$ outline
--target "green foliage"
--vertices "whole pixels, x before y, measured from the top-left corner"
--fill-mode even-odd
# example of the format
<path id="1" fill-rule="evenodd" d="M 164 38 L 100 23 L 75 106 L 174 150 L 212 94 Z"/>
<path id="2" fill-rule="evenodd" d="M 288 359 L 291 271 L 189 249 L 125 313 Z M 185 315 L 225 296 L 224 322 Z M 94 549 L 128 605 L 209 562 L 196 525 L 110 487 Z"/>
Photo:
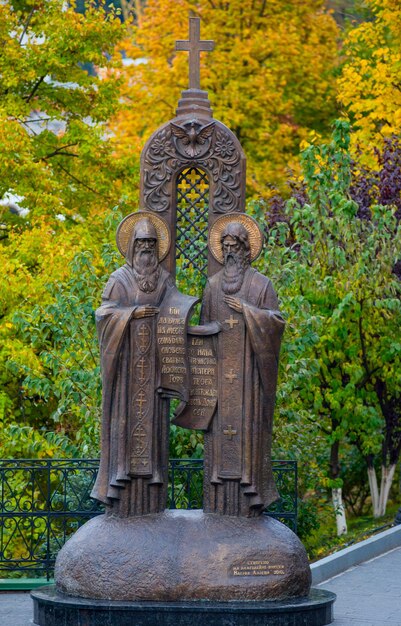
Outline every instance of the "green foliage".
<path id="1" fill-rule="evenodd" d="M 118 266 L 116 254 L 110 244 L 103 244 L 100 257 L 96 258 L 94 254 L 89 252 L 78 253 L 70 264 L 68 280 L 62 284 L 53 283 L 47 286 L 46 304 L 36 304 L 33 308 L 14 314 L 13 322 L 18 331 L 18 339 L 29 344 L 34 355 L 33 363 L 19 359 L 19 353 L 9 361 L 8 367 L 14 376 L 22 380 L 22 389 L 27 405 L 34 404 L 29 420 L 30 425 L 39 430 L 54 430 L 65 435 L 75 446 L 75 452 L 85 456 L 98 454 L 98 430 L 100 419 L 101 389 L 100 362 L 94 315 L 105 278 Z"/>
<path id="2" fill-rule="evenodd" d="M 319 513 L 314 500 L 298 499 L 298 506 L 297 529 L 297 534 L 302 542 L 306 539 L 314 532 L 318 532 L 321 524 L 319 517 Z"/>
<path id="3" fill-rule="evenodd" d="M 310 534 L 303 536 L 302 540 L 307 551 L 309 558 L 312 562 L 327 556 L 371 537 L 377 533 L 389 529 L 393 524 L 394 518 L 399 504 L 390 506 L 386 515 L 379 523 L 377 519 L 367 515 L 356 517 L 350 517 L 348 520 L 348 533 L 339 537 L 336 534 L 335 526 L 331 509 L 326 505 L 322 507 L 319 513 L 319 518 L 320 524 L 318 529 L 311 529 Z"/>
<path id="4" fill-rule="evenodd" d="M 401 320 L 401 284 L 393 272 L 394 261 L 401 256 L 401 234 L 393 206 L 373 206 L 371 219 L 358 219 L 356 203 L 349 196 L 350 175 L 349 126 L 345 120 L 335 123 L 331 143 L 308 146 L 300 156 L 308 201 L 303 204 L 293 199 L 286 204 L 286 221 L 278 222 L 269 232 L 269 241 L 261 267 L 267 268 L 280 294 L 287 323 L 281 366 L 281 384 L 279 390 L 276 433 L 284 450 L 294 445 L 300 453 L 301 465 L 305 462 L 304 474 L 313 469 L 314 461 L 310 459 L 309 451 L 312 445 L 318 462 L 314 477 L 320 475 L 320 484 L 326 487 L 342 486 L 339 458 L 329 457 L 329 452 L 338 454 L 346 442 L 356 446 L 363 456 L 382 454 L 384 464 L 390 463 L 396 449 L 401 417 L 394 408 L 399 402 L 401 390 L 401 345 L 397 339 Z M 311 482 L 301 477 L 304 489 L 308 490 Z"/>
<path id="5" fill-rule="evenodd" d="M 12 319 L 16 340 L 31 347 L 28 360 L 25 352 L 17 350 L 8 360 L 7 368 L 12 376 L 21 381 L 21 413 L 26 425 L 19 427 L 14 424 L 14 412 L 10 410 L 4 417 L 4 448 L 2 456 L 21 457 L 54 456 L 56 451 L 61 456 L 97 456 L 99 452 L 99 436 L 101 393 L 100 360 L 95 323 L 95 311 L 99 303 L 102 289 L 108 277 L 122 262 L 114 244 L 100 243 L 100 253 L 86 251 L 77 253 L 69 264 L 66 281 L 60 284 L 53 281 L 46 286 L 44 302 L 17 312 Z M 170 450 L 171 457 L 201 457 L 203 452 L 203 436 L 201 432 L 188 431 L 172 425 L 171 429 Z M 122 214 L 116 209 L 105 221 L 104 231 L 114 232 Z M 193 286 L 189 279 L 183 287 L 187 293 Z M 4 395 L 3 405 L 9 402 Z"/>
<path id="6" fill-rule="evenodd" d="M 203 458 L 203 433 L 199 431 L 189 430 L 176 426 L 172 424 L 170 428 L 170 458 Z"/>
<path id="7" fill-rule="evenodd" d="M 10 198 L 0 208 L 0 260 L 3 270 L 0 293 L 0 454 L 13 457 L 75 456 L 97 454 L 100 398 L 99 363 L 94 318 L 104 280 L 119 263 L 110 240 L 121 215 L 136 208 L 139 150 L 150 131 L 171 116 L 187 66 L 186 55 L 171 55 L 175 35 L 165 30 L 166 16 L 180 16 L 170 21 L 177 38 L 186 30 L 186 13 L 181 9 L 194 3 L 164 3 L 162 13 L 152 1 L 143 15 L 141 2 L 130 3 L 138 17 L 135 42 L 126 45 L 135 57 L 149 56 L 150 63 L 133 64 L 120 75 L 120 56 L 114 51 L 127 31 L 113 11 L 88 6 L 83 16 L 60 0 L 13 0 L 3 5 L 0 20 L 3 48 L 0 64 L 0 196 L 12 193 L 26 216 L 9 212 Z M 328 143 L 311 143 L 301 154 L 302 178 L 308 197 L 306 204 L 293 199 L 287 204 L 285 221 L 277 221 L 271 231 L 260 269 L 271 277 L 282 299 L 287 326 L 282 355 L 275 425 L 274 457 L 298 459 L 300 470 L 300 526 L 303 537 L 319 533 L 314 507 L 325 509 L 325 488 L 343 485 L 349 505 L 361 512 L 367 495 L 357 489 L 362 479 L 362 457 L 372 459 L 375 466 L 395 460 L 400 430 L 401 344 L 398 338 L 401 319 L 400 282 L 392 272 L 394 262 L 401 259 L 401 235 L 392 206 L 373 205 L 370 219 L 360 219 L 349 191 L 351 175 L 349 123 L 339 120 Z M 214 10 L 211 2 L 199 4 L 204 37 L 213 37 L 216 29 L 224 33 L 215 53 L 202 57 L 203 82 L 212 89 L 215 113 L 237 131 L 250 157 L 250 187 L 266 196 L 264 181 L 283 177 L 285 162 L 296 166 L 296 147 L 312 128 L 325 134 L 334 105 L 333 70 L 336 65 L 336 27 L 319 2 L 268 5 L 264 15 L 243 16 L 243 2 Z M 397 21 L 392 18 L 393 0 L 369 1 L 369 5 L 388 8 L 349 37 L 347 63 L 340 82 L 342 99 L 356 120 L 358 141 L 376 137 L 382 126 L 376 100 L 383 105 L 383 119 L 396 126 L 399 115 L 395 97 L 390 111 L 381 87 L 375 100 L 362 85 L 371 82 L 397 94 L 397 85 L 386 76 L 388 61 L 397 69 Z M 170 456 L 202 457 L 202 434 L 171 427 Z M 201 295 L 202 288 L 195 274 L 184 272 L 177 263 L 177 283 L 183 292 Z M 129 104 L 129 114 L 121 108 L 122 81 L 126 100 L 151 104 L 144 122 L 143 108 Z M 249 211 L 262 220 L 265 205 L 253 203 Z M 113 116 L 119 136 L 109 135 L 105 126 Z M 330 465 L 330 454 L 335 448 L 340 456 Z M 349 6 L 349 2 L 332 2 L 334 8 Z M 82 67 L 98 67 L 97 76 Z M 122 211 L 109 211 L 117 203 Z M 355 84 L 361 93 L 355 101 Z M 377 71 L 365 73 L 367 65 Z"/>
<path id="8" fill-rule="evenodd" d="M 170 428 L 170 442 L 169 449 L 170 458 L 203 458 L 203 432 L 199 431 L 184 429 L 171 423 Z M 174 415 L 174 412 L 179 404 L 179 400 L 174 399 L 170 401 L 170 413 L 171 419 Z"/>
<path id="9" fill-rule="evenodd" d="M 0 262 L 2 269 L 0 292 L 0 419 L 2 453 L 6 455 L 51 456 L 57 448 L 64 455 L 62 447 L 55 440 L 51 446 L 44 433 L 55 429 L 58 437 L 70 435 L 84 422 L 85 410 L 91 415 L 98 396 L 95 379 L 91 378 L 88 393 L 94 392 L 93 399 L 84 401 L 84 393 L 76 390 L 87 381 L 79 370 L 80 351 L 88 350 L 89 311 L 92 293 L 81 310 L 82 326 L 73 314 L 81 288 L 77 276 L 69 273 L 81 270 L 70 265 L 76 254 L 86 250 L 93 250 L 95 273 L 102 267 L 98 259 L 100 247 L 109 240 L 104 232 L 103 213 L 119 202 L 122 206 L 136 198 L 137 162 L 132 157 L 116 158 L 112 139 L 105 131 L 105 123 L 121 106 L 119 95 L 120 78 L 116 70 L 121 64 L 121 55 L 114 52 L 126 29 L 112 12 L 101 5 L 88 7 L 84 15 L 77 14 L 73 4 L 68 5 L 61 0 L 11 0 L 3 4 L 0 14 L 0 29 L 3 45 L 0 67 Z M 16 449 L 10 429 L 18 425 L 21 429 L 18 438 L 20 449 Z M 89 425 L 84 427 L 83 439 L 88 450 Z M 83 67 L 96 67 L 99 71 L 88 73 Z M 66 286 L 72 289 L 72 297 L 67 297 Z"/>
<path id="10" fill-rule="evenodd" d="M 121 163 L 113 159 L 110 141 L 104 141 L 104 124 L 120 107 L 118 96 L 120 80 L 112 70 L 120 64 L 120 58 L 113 56 L 115 46 L 124 34 L 123 26 L 110 12 L 106 14 L 101 8 L 89 7 L 83 16 L 76 13 L 73 6 L 68 6 L 61 0 L 15 2 L 11 1 L 3 4 L 0 19 L 0 30 L 3 44 L 0 65 L 1 120 L 0 143 L 0 197 L 5 193 L 14 193 L 22 198 L 20 205 L 30 210 L 30 221 L 42 215 L 53 217 L 61 213 L 73 223 L 78 213 L 81 218 L 92 212 L 94 201 L 110 201 L 113 197 L 111 171 L 118 180 L 121 176 Z M 101 68 L 103 78 L 88 73 L 81 67 L 88 63 Z"/>

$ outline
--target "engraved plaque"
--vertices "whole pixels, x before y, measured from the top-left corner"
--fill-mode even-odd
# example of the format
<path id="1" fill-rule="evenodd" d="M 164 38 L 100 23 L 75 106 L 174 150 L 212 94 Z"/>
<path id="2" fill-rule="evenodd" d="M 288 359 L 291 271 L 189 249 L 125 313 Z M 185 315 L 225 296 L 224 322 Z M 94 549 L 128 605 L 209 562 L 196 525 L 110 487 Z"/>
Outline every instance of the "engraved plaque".
<path id="1" fill-rule="evenodd" d="M 230 576 L 282 576 L 286 574 L 284 565 L 268 559 L 255 559 L 246 560 L 231 566 L 229 572 Z"/>

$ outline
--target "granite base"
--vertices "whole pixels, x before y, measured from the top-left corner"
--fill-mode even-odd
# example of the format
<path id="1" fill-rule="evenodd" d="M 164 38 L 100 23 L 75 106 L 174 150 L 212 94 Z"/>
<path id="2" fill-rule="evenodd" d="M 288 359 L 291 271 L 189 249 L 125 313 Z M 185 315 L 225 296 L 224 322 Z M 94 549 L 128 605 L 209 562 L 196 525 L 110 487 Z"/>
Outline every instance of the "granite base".
<path id="1" fill-rule="evenodd" d="M 333 622 L 333 604 L 336 597 L 334 593 L 313 588 L 307 598 L 298 598 L 282 601 L 235 601 L 227 602 L 205 601 L 179 602 L 129 602 L 87 599 L 68 596 L 57 591 L 54 585 L 38 589 L 31 593 L 34 604 L 34 615 L 33 626 L 207 626 L 291 626 L 325 626 Z"/>

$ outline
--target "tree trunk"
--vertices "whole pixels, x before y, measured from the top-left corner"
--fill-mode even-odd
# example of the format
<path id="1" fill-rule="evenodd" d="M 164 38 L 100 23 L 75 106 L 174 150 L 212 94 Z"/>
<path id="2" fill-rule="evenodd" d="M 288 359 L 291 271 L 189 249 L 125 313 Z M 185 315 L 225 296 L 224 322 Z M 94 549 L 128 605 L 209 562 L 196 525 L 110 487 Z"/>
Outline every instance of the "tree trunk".
<path id="1" fill-rule="evenodd" d="M 376 471 L 373 465 L 372 466 L 368 466 L 367 470 L 370 490 L 373 510 L 373 515 L 375 518 L 379 517 L 379 492 Z"/>
<path id="2" fill-rule="evenodd" d="M 378 515 L 375 517 L 380 517 L 384 516 L 386 512 L 386 508 L 390 490 L 394 476 L 396 465 L 397 464 L 393 464 L 387 467 L 382 466 L 381 471 L 381 482 Z"/>
<path id="3" fill-rule="evenodd" d="M 342 495 L 342 488 L 332 488 L 332 497 L 333 505 L 336 517 L 337 533 L 338 537 L 342 535 L 347 534 L 347 526 L 345 509 L 343 504 Z"/>
<path id="4" fill-rule="evenodd" d="M 368 466 L 367 470 L 371 496 L 373 512 L 373 518 L 380 518 L 386 514 L 386 508 L 390 491 L 396 468 L 396 464 L 393 464 L 387 467 L 382 465 L 381 470 L 381 479 L 380 490 L 379 492 L 377 477 L 375 469 L 373 466 Z"/>
<path id="5" fill-rule="evenodd" d="M 342 487 L 332 488 L 332 500 L 336 518 L 337 534 L 339 536 L 347 533 L 346 513 L 342 497 Z M 337 480 L 340 474 L 339 453 L 339 441 L 337 440 L 332 443 L 330 450 L 330 472 L 332 480 Z M 332 423 L 332 429 L 335 430 L 338 424 L 333 418 Z"/>

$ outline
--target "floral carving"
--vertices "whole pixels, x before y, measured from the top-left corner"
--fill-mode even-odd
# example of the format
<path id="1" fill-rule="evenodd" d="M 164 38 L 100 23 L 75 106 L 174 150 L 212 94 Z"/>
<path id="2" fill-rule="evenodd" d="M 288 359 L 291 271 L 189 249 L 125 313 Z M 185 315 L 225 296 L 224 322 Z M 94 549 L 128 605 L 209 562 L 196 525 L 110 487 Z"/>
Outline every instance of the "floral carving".
<path id="1" fill-rule="evenodd" d="M 220 155 L 223 159 L 227 157 L 229 158 L 234 154 L 235 148 L 233 142 L 226 137 L 220 132 L 218 138 L 215 143 L 215 154 Z"/>
<path id="2" fill-rule="evenodd" d="M 211 187 L 211 195 L 210 202 L 214 212 L 221 213 L 240 211 L 242 194 L 241 181 L 241 156 L 229 130 L 216 126 L 214 122 L 206 127 L 199 120 L 191 120 L 179 126 L 174 122 L 160 129 L 152 139 L 143 158 L 143 177 L 144 208 L 153 211 L 161 212 L 166 210 L 170 207 L 175 191 L 172 187 L 175 174 L 187 167 L 195 166 L 205 169 L 214 183 Z M 191 130 L 195 129 L 198 134 L 193 138 L 191 147 Z M 188 141 L 185 135 L 185 129 L 188 135 Z"/>

